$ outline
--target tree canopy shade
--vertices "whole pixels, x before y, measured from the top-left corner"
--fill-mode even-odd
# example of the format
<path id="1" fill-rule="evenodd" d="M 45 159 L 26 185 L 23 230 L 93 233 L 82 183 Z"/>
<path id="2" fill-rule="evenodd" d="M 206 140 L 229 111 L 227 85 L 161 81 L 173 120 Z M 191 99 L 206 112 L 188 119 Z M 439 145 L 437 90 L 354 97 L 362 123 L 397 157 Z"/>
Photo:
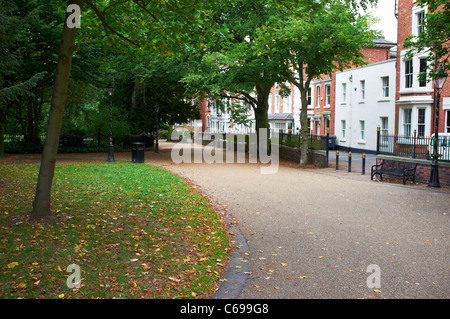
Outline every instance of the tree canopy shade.
<path id="1" fill-rule="evenodd" d="M 377 36 L 377 32 L 370 29 L 372 18 L 368 15 L 362 15 L 349 3 L 334 0 L 324 2 L 306 1 L 297 3 L 295 14 L 291 14 L 284 8 L 280 8 L 277 15 L 273 16 L 266 27 L 258 30 L 258 35 L 262 40 L 257 54 L 263 52 L 273 57 L 278 62 L 277 69 L 284 78 L 295 85 L 299 89 L 301 96 L 301 108 L 300 117 L 302 141 L 301 156 L 301 164 L 305 164 L 307 159 L 307 137 L 308 133 L 307 116 L 307 108 L 308 104 L 307 93 L 312 79 L 319 79 L 325 75 L 330 76 L 334 72 L 352 66 L 365 64 L 361 48 L 374 45 L 372 40 Z"/>
<path id="2" fill-rule="evenodd" d="M 427 57 L 429 72 L 419 74 L 420 78 L 426 75 L 429 78 L 421 80 L 427 80 L 434 79 L 437 75 L 438 66 L 442 64 L 443 70 L 450 70 L 450 63 L 449 59 L 450 55 L 450 2 L 445 0 L 417 0 L 419 6 L 423 7 L 428 6 L 428 10 L 424 19 L 422 32 L 417 35 L 412 35 L 406 38 L 404 42 L 404 47 L 410 47 L 405 57 L 410 58 L 416 53 L 428 50 L 429 52 Z"/>
<path id="3" fill-rule="evenodd" d="M 175 122 L 193 112 L 186 98 L 206 92 L 245 100 L 255 111 L 256 127 L 267 129 L 268 98 L 271 87 L 288 79 L 287 62 L 291 63 L 290 50 L 296 50 L 295 40 L 291 49 L 280 35 L 295 27 L 295 18 L 304 25 L 304 31 L 313 32 L 314 28 L 307 28 L 309 22 L 324 32 L 320 19 L 322 14 L 337 13 L 331 8 L 341 3 L 332 1 L 321 2 L 306 0 L 299 2 L 291 0 L 252 0 L 244 1 L 234 0 L 218 1 L 166 0 L 162 1 L 146 0 L 70 0 L 54 3 L 63 10 L 74 5 L 82 11 L 81 29 L 74 27 L 72 22 L 63 24 L 58 56 L 54 83 L 45 142 L 31 218 L 50 217 L 50 196 L 60 132 L 67 96 L 70 77 L 74 75 L 77 68 L 72 69 L 72 65 L 85 49 L 86 57 L 91 56 L 93 52 L 83 46 L 95 42 L 101 52 L 106 55 L 138 56 L 144 60 L 145 54 L 153 58 L 160 56 L 154 64 L 143 67 L 136 63 L 131 77 L 122 79 L 131 86 L 131 107 L 139 98 L 143 105 L 150 104 L 150 109 L 158 94 L 158 73 L 174 76 L 165 82 L 165 102 L 156 101 L 162 106 L 166 105 L 174 107 L 165 109 L 163 114 L 171 115 L 170 121 Z M 328 64 L 352 56 L 344 47 L 355 48 L 350 42 L 335 42 L 345 47 L 333 46 L 334 39 L 328 39 L 326 43 L 313 42 L 316 47 L 310 47 L 307 52 L 320 51 L 322 55 L 314 55 L 318 60 L 322 56 L 327 58 L 317 61 L 304 59 L 303 64 L 325 73 L 327 67 L 321 67 L 324 59 Z M 350 26 L 342 27 L 335 32 L 337 39 L 345 38 L 341 35 L 354 30 Z M 340 52 L 334 61 L 330 55 L 330 47 Z M 355 21 L 348 18 L 345 23 L 362 25 L 363 20 Z M 180 78 L 194 90 L 186 90 L 180 83 Z M 360 41 L 360 34 L 355 32 L 351 40 Z M 348 0 L 352 3 L 368 3 L 372 0 L 358 1 Z M 316 33 L 301 35 L 308 37 L 320 36 Z M 65 22 L 73 17 L 70 11 L 65 18 Z M 339 25 L 330 17 L 328 23 Z M 273 33 L 273 39 L 267 39 L 268 33 Z M 137 50 L 142 50 L 142 55 L 136 55 Z M 290 22 L 282 25 L 283 18 Z M 116 64 L 124 62 L 116 58 Z M 151 89 L 153 96 L 146 95 Z M 164 63 L 162 68 L 155 63 Z M 276 28 L 281 28 L 279 35 Z M 166 57 L 177 57 L 172 60 Z"/>
<path id="4" fill-rule="evenodd" d="M 94 13 L 102 26 L 100 36 L 105 37 L 117 45 L 130 44 L 135 48 L 141 48 L 147 50 L 170 52 L 171 48 L 176 48 L 187 39 L 191 40 L 200 30 L 197 20 L 207 16 L 204 12 L 215 2 L 211 1 L 193 2 L 189 0 L 170 0 L 162 1 L 128 0 L 118 1 L 70 0 L 64 5 L 69 6 L 76 5 L 81 13 L 87 7 Z M 30 217 L 35 219 L 46 218 L 50 217 L 51 186 L 53 178 L 60 133 L 72 65 L 73 54 L 76 49 L 76 40 L 78 29 L 68 25 L 67 21 L 71 14 L 67 13 L 63 28 L 56 69 L 55 79 L 48 123 L 46 140 L 44 146 L 34 202 Z"/>
<path id="5" fill-rule="evenodd" d="M 196 101 L 186 93 L 185 84 L 181 80 L 186 72 L 186 65 L 184 61 L 173 55 L 161 55 L 156 52 L 145 52 L 139 49 L 131 56 L 120 56 L 112 60 L 118 60 L 115 70 L 116 90 L 115 99 L 120 101 L 122 112 L 127 115 L 129 122 L 133 124 L 134 135 L 145 131 L 151 131 L 156 129 L 156 118 L 158 117 L 158 123 L 167 123 L 171 125 L 178 123 L 184 123 L 191 119 L 200 119 L 201 115 Z M 161 106 L 157 115 L 154 109 L 156 102 Z"/>
<path id="6" fill-rule="evenodd" d="M 301 122 L 303 139 L 302 152 L 302 163 L 306 163 L 307 149 L 307 91 L 312 80 L 350 66 L 364 63 L 364 56 L 360 51 L 363 47 L 373 45 L 372 41 L 378 34 L 370 29 L 371 16 L 358 14 L 357 3 L 366 5 L 369 1 L 301 1 L 289 1 L 251 0 L 249 1 L 222 1 L 219 6 L 220 10 L 210 19 L 216 30 L 220 30 L 219 36 L 212 42 L 206 42 L 201 61 L 193 68 L 194 72 L 184 79 L 197 89 L 201 88 L 210 94 L 222 97 L 242 99 L 253 108 L 255 114 L 257 134 L 260 128 L 268 129 L 268 99 L 271 88 L 277 83 L 281 84 L 286 81 L 293 83 L 300 90 L 302 103 Z"/>
<path id="7" fill-rule="evenodd" d="M 277 68 L 279 64 L 277 57 L 273 56 L 272 52 L 266 51 L 258 53 L 257 49 L 263 45 L 258 30 L 263 29 L 276 13 L 278 6 L 273 0 L 247 0 L 245 1 L 221 1 L 217 10 L 210 19 L 210 23 L 213 27 L 215 37 L 210 37 L 204 40 L 204 44 L 200 60 L 192 62 L 191 72 L 184 80 L 194 89 L 207 94 L 212 98 L 221 99 L 237 99 L 246 102 L 241 108 L 250 107 L 254 110 L 255 117 L 256 131 L 259 137 L 260 129 L 268 129 L 268 98 L 272 87 L 278 82 L 283 82 L 283 78 Z"/>

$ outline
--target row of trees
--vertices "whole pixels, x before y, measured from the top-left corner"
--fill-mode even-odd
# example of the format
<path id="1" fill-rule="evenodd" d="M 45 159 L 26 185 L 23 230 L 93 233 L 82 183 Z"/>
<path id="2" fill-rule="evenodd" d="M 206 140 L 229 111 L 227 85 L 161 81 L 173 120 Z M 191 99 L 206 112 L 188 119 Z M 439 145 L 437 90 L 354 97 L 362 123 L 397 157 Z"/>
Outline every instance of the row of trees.
<path id="1" fill-rule="evenodd" d="M 268 128 L 268 96 L 275 83 L 291 82 L 300 90 L 302 105 L 301 119 L 303 137 L 308 134 L 306 122 L 307 92 L 312 80 L 349 66 L 364 64 L 360 48 L 371 45 L 378 34 L 370 28 L 372 21 L 370 15 L 360 14 L 359 8 L 364 8 L 377 0 L 326 0 L 229 0 L 215 1 L 167 0 L 161 1 L 139 0 L 58 0 L 49 4 L 43 1 L 3 0 L 7 5 L 2 7 L 0 23 L 5 28 L 1 35 L 5 40 L 1 45 L 8 48 L 9 54 L 0 58 L 9 59 L 11 67 L 2 67 L 2 80 L 0 94 L 1 126 L 4 131 L 7 113 L 12 115 L 25 110 L 26 101 L 30 101 L 32 116 L 42 112 L 45 105 L 49 106 L 47 138 L 44 148 L 35 199 L 31 216 L 37 218 L 50 216 L 50 195 L 59 136 L 65 112 L 67 120 L 98 113 L 106 101 L 104 87 L 111 77 L 115 80 L 117 90 L 114 99 L 117 113 L 139 131 L 152 129 L 156 116 L 153 106 L 157 101 L 160 106 L 159 119 L 168 123 L 182 122 L 200 115 L 194 102 L 206 97 L 219 100 L 224 98 L 244 100 L 243 107 L 251 108 L 255 114 L 257 131 Z M 81 29 L 69 27 L 65 20 L 74 17 L 66 12 L 67 5 L 78 5 L 82 13 Z M 17 24 L 23 22 L 36 17 L 36 28 L 25 25 L 19 28 Z M 24 66 L 35 58 L 38 65 L 30 66 L 27 73 L 22 71 Z M 306 162 L 307 144 L 302 146 L 302 162 Z M 10 37 L 8 29 L 16 28 L 16 38 Z M 29 56 L 21 48 L 29 46 Z M 289 88 L 284 86 L 285 93 L 289 94 Z M 33 104 L 38 108 L 33 114 Z M 48 63 L 42 63 L 47 55 Z"/>

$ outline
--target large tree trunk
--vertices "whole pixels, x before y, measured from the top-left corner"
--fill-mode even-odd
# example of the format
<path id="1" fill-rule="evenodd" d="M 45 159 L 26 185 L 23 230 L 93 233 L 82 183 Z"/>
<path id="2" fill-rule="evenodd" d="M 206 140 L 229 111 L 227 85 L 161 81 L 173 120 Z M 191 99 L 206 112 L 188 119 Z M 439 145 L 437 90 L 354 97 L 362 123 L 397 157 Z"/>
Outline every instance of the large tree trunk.
<path id="1" fill-rule="evenodd" d="M 307 96 L 308 88 L 304 88 L 300 93 L 301 93 L 301 104 L 300 121 L 301 127 L 300 131 L 301 137 L 301 154 L 300 165 L 303 166 L 307 164 L 308 154 L 308 136 L 309 134 L 307 122 L 307 109 L 308 103 Z"/>
<path id="2" fill-rule="evenodd" d="M 61 128 L 65 104 L 66 104 L 68 87 L 73 55 L 75 48 L 75 40 L 78 28 L 68 28 L 67 21 L 64 25 L 59 53 L 57 68 L 48 122 L 47 135 L 43 150 L 35 197 L 33 204 L 33 208 L 30 215 L 31 219 L 40 219 L 50 217 L 51 189 L 55 166 Z M 67 5 L 76 4 L 82 9 L 84 0 L 70 0 Z"/>
<path id="3" fill-rule="evenodd" d="M 307 93 L 310 86 L 311 78 L 307 77 L 306 81 L 304 82 L 305 77 L 303 73 L 303 67 L 298 70 L 299 78 L 298 80 L 289 74 L 287 75 L 290 82 L 291 82 L 299 89 L 301 98 L 301 104 L 300 121 L 301 129 L 300 127 L 301 143 L 301 151 L 300 166 L 306 165 L 308 160 L 308 134 L 309 136 L 308 125 L 307 110 L 308 104 Z M 300 60 L 298 65 L 302 66 L 303 62 Z"/>
<path id="4" fill-rule="evenodd" d="M 268 97 L 270 93 L 271 86 L 265 85 L 256 85 L 257 97 L 257 104 L 255 110 L 255 126 L 257 137 L 257 153 L 259 157 L 260 135 L 260 129 L 268 130 L 266 136 L 269 137 L 268 109 L 269 106 L 268 101 Z M 267 139 L 267 149 L 269 149 L 269 142 Z"/>

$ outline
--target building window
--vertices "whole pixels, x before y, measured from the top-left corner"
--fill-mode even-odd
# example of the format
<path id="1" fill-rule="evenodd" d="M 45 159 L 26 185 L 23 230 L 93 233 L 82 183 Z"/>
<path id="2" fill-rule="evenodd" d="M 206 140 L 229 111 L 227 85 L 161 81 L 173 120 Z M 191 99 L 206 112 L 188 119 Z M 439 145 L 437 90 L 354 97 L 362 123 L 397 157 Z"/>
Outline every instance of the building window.
<path id="1" fill-rule="evenodd" d="M 331 86 L 330 84 L 326 84 L 325 88 L 326 92 L 326 105 L 330 105 L 331 91 Z"/>
<path id="2" fill-rule="evenodd" d="M 284 101 L 283 106 L 284 104 L 283 110 L 286 114 L 286 112 L 289 113 L 290 111 L 290 103 L 291 97 L 290 95 L 284 99 Z"/>
<path id="3" fill-rule="evenodd" d="M 317 103 L 316 107 L 319 107 L 320 105 L 320 85 L 317 85 Z"/>
<path id="4" fill-rule="evenodd" d="M 382 97 L 387 98 L 385 97 L 389 97 L 389 76 L 385 76 L 387 77 L 382 77 Z"/>
<path id="5" fill-rule="evenodd" d="M 446 120 L 445 131 L 446 133 L 450 133 L 450 110 L 446 110 L 445 112 L 446 116 Z"/>
<path id="6" fill-rule="evenodd" d="M 388 117 L 381 117 L 381 134 L 384 135 L 388 135 Z"/>
<path id="7" fill-rule="evenodd" d="M 272 102 L 272 95 L 270 92 L 268 99 L 268 104 L 269 112 L 271 112 Z"/>
<path id="8" fill-rule="evenodd" d="M 403 112 L 403 132 L 404 136 L 411 136 L 411 119 L 412 109 L 404 109 Z"/>
<path id="9" fill-rule="evenodd" d="M 346 120 L 341 120 L 342 134 L 342 138 L 346 138 Z"/>
<path id="10" fill-rule="evenodd" d="M 427 65 L 426 60 L 425 58 L 421 58 L 420 60 L 419 58 L 419 87 L 425 87 L 427 83 L 426 83 Z"/>
<path id="11" fill-rule="evenodd" d="M 284 131 L 286 127 L 286 124 L 283 122 L 275 122 L 274 125 L 275 130 L 278 131 Z"/>
<path id="12" fill-rule="evenodd" d="M 346 102 L 346 83 L 342 83 L 342 96 L 343 102 Z"/>
<path id="13" fill-rule="evenodd" d="M 311 106 L 312 102 L 311 89 L 311 87 L 309 87 L 307 92 L 307 96 L 308 106 Z"/>
<path id="14" fill-rule="evenodd" d="M 280 101 L 278 93 L 275 97 L 276 101 L 275 102 L 275 113 L 279 113 L 279 103 Z"/>
<path id="15" fill-rule="evenodd" d="M 405 88 L 412 88 L 413 82 L 413 62 L 412 60 L 408 60 L 404 62 L 405 68 Z"/>
<path id="16" fill-rule="evenodd" d="M 325 132 L 325 135 L 328 131 L 330 127 L 330 117 L 328 116 L 324 116 L 325 130 L 324 134 Z"/>
<path id="17" fill-rule="evenodd" d="M 417 35 L 419 35 L 424 29 L 425 15 L 425 11 L 421 11 L 417 13 L 416 14 L 416 20 L 417 26 L 416 24 L 417 30 Z"/>
<path id="18" fill-rule="evenodd" d="M 366 99 L 365 98 L 365 80 L 361 80 L 360 83 L 361 99 L 362 100 Z"/>
<path id="19" fill-rule="evenodd" d="M 425 109 L 421 108 L 423 109 L 418 109 L 418 136 L 420 137 L 424 137 L 425 135 Z"/>
<path id="20" fill-rule="evenodd" d="M 365 122 L 364 120 L 360 120 L 360 140 L 363 140 L 364 142 L 365 138 Z"/>

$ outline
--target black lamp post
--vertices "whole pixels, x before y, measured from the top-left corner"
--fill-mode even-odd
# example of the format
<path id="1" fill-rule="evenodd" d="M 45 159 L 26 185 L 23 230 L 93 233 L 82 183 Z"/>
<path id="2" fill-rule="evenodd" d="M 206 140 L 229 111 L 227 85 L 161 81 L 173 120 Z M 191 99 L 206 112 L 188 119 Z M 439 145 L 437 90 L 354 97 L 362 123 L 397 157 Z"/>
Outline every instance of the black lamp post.
<path id="1" fill-rule="evenodd" d="M 112 101 L 115 88 L 115 87 L 111 80 L 106 88 L 110 97 L 110 130 L 109 145 L 109 149 L 107 161 L 109 162 L 113 162 L 115 161 L 114 154 L 114 150 L 112 132 Z"/>
<path id="2" fill-rule="evenodd" d="M 156 138 L 155 153 L 159 153 L 158 135 L 159 125 L 159 105 L 157 102 L 154 107 L 156 112 Z"/>
<path id="3" fill-rule="evenodd" d="M 221 133 L 221 113 L 219 107 L 217 110 L 218 127 L 218 133 Z"/>
<path id="4" fill-rule="evenodd" d="M 434 81 L 434 94 L 435 116 L 435 123 L 434 127 L 435 131 L 434 133 L 433 150 L 431 167 L 431 171 L 430 180 L 428 186 L 431 187 L 440 187 L 439 178 L 439 168 L 438 158 L 439 156 L 438 151 L 438 147 L 439 115 L 440 91 L 443 87 L 446 80 L 447 75 L 444 71 L 441 64 L 438 70 L 438 75 Z"/>

